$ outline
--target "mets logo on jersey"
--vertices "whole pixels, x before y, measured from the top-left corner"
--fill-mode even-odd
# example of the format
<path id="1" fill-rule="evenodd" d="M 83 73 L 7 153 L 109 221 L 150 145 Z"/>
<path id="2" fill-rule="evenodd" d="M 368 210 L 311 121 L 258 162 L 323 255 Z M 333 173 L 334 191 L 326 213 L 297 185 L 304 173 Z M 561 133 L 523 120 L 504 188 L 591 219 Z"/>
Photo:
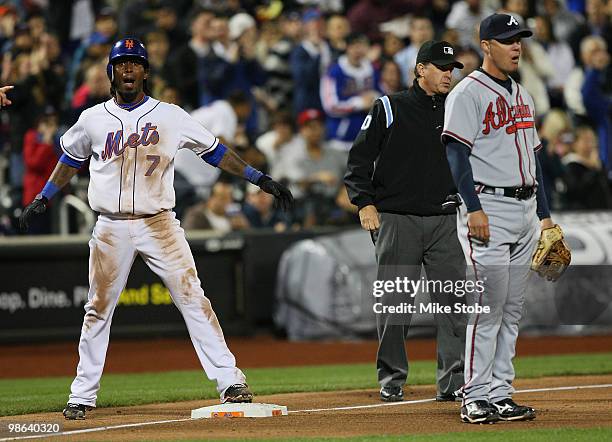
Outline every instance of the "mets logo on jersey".
<path id="1" fill-rule="evenodd" d="M 482 133 L 485 135 L 489 134 L 492 128 L 496 130 L 505 127 L 506 134 L 513 134 L 519 129 L 533 128 L 534 124 L 531 111 L 529 106 L 524 104 L 521 105 L 509 106 L 505 99 L 499 97 L 496 101 L 496 110 L 493 109 L 493 102 L 489 102 L 483 121 L 484 126 Z M 530 118 L 530 121 L 516 121 L 517 118 L 523 119 Z"/>
<path id="2" fill-rule="evenodd" d="M 159 134 L 157 131 L 157 126 L 154 126 L 150 123 L 146 123 L 142 130 L 142 134 L 134 133 L 130 134 L 125 142 L 121 146 L 121 141 L 123 137 L 123 130 L 107 133 L 107 136 L 104 150 L 101 155 L 102 160 L 105 161 L 114 155 L 121 156 L 127 147 L 135 148 L 142 145 L 143 146 L 156 145 L 159 141 Z"/>

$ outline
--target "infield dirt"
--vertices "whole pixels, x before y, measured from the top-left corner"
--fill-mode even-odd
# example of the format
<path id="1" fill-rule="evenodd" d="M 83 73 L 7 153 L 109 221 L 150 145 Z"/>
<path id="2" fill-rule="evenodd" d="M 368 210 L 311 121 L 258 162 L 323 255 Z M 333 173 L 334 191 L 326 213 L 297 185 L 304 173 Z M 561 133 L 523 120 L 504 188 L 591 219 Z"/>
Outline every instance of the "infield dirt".
<path id="1" fill-rule="evenodd" d="M 537 409 L 538 419 L 528 422 L 502 422 L 491 425 L 468 425 L 459 421 L 459 403 L 442 403 L 432 402 L 357 409 L 292 413 L 288 416 L 256 419 L 205 419 L 120 429 L 113 429 L 77 435 L 49 438 L 48 440 L 95 441 L 110 440 L 115 441 L 200 439 L 205 440 L 229 438 L 233 439 L 252 438 L 262 439 L 308 437 L 334 437 L 368 435 L 397 435 L 476 431 L 480 432 L 518 429 L 612 427 L 612 387 L 602 388 L 521 393 L 515 396 L 516 402 L 529 404 Z M 142 406 L 97 409 L 89 413 L 85 421 L 64 421 L 64 431 L 167 420 L 189 418 L 191 409 L 213 404 L 217 401 L 190 401 Z M 377 390 L 357 390 L 357 391 L 286 394 L 256 397 L 256 401 L 288 405 L 289 411 L 380 404 Z M 612 384 L 612 375 L 591 376 L 554 377 L 516 381 L 516 389 L 548 388 L 583 385 Z M 0 422 L 63 422 L 58 412 L 0 418 Z M 432 398 L 435 394 L 434 386 L 416 386 L 406 389 L 406 401 Z"/>

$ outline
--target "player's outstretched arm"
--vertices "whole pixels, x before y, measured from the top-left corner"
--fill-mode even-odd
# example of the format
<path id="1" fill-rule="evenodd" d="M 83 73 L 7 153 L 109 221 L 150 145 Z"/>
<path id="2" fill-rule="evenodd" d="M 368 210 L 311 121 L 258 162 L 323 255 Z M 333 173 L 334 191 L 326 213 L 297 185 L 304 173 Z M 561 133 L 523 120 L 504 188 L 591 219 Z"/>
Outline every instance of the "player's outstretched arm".
<path id="1" fill-rule="evenodd" d="M 290 191 L 283 185 L 275 181 L 269 176 L 261 172 L 249 165 L 231 149 L 220 143 L 212 154 L 203 156 L 203 159 L 209 163 L 233 175 L 241 177 L 258 186 L 265 192 L 275 196 L 274 207 L 280 207 L 282 210 L 287 211 L 293 208 L 294 200 Z M 222 152 L 222 156 L 218 155 Z"/>
<path id="2" fill-rule="evenodd" d="M 73 165 L 66 164 L 61 158 L 58 162 L 48 181 L 41 192 L 34 199 L 29 205 L 25 207 L 19 219 L 19 227 L 22 232 L 27 232 L 29 225 L 29 219 L 33 216 L 46 212 L 48 202 L 60 189 L 66 185 L 79 170 L 80 164 L 76 167 L 77 163 L 73 162 Z"/>

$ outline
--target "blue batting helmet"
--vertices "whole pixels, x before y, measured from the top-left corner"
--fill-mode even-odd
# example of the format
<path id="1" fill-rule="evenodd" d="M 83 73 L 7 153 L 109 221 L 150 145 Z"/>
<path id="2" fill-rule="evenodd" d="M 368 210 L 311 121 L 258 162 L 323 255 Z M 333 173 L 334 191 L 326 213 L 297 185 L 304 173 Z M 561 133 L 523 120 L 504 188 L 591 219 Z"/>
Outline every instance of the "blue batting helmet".
<path id="1" fill-rule="evenodd" d="M 111 82 L 113 81 L 113 65 L 119 58 L 129 57 L 139 59 L 147 69 L 149 67 L 147 50 L 142 42 L 134 38 L 126 38 L 118 41 L 114 44 L 110 52 L 107 67 L 107 75 Z"/>

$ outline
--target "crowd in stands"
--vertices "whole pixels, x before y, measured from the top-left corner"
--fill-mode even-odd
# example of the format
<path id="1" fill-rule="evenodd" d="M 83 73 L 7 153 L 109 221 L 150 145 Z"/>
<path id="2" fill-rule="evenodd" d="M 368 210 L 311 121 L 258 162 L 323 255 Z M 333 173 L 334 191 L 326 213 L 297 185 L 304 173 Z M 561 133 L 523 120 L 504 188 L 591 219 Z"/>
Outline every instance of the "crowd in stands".
<path id="1" fill-rule="evenodd" d="M 412 86 L 416 55 L 422 43 L 435 37 L 453 43 L 465 68 L 453 71 L 455 84 L 481 65 L 478 25 L 483 18 L 496 11 L 509 13 L 534 32 L 533 38 L 524 40 L 518 79 L 534 98 L 539 132 L 544 148 L 539 151 L 545 178 L 544 186 L 553 210 L 612 209 L 612 65 L 612 0 L 172 0 L 0 0 L 1 85 L 15 85 L 6 95 L 13 103 L 0 111 L 0 234 L 16 234 L 15 217 L 42 187 L 60 155 L 59 138 L 84 109 L 110 99 L 106 65 L 112 42 L 128 36 L 142 39 L 148 50 L 150 67 L 149 86 L 153 97 L 180 105 L 250 163 L 289 185 L 298 202 L 292 214 L 275 210 L 270 196 L 203 163 L 188 151 L 181 151 L 175 160 L 177 213 L 186 229 L 212 228 L 224 232 L 249 228 L 297 229 L 323 225 L 357 224 L 356 208 L 349 203 L 342 181 L 348 151 L 372 103 L 382 95 L 395 93 Z M 32 229 L 34 234 L 57 231 L 53 210 Z M 63 191 L 84 196 L 88 171 L 85 164 L 73 186 Z"/>

